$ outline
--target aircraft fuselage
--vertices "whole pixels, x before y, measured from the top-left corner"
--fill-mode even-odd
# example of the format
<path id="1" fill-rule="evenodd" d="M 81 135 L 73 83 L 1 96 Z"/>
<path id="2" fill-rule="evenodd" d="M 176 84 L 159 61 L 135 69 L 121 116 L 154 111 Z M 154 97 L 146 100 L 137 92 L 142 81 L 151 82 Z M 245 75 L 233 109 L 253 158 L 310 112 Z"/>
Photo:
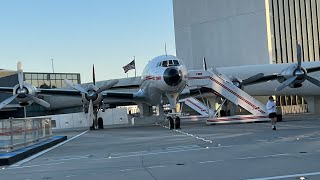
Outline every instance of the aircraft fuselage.
<path id="1" fill-rule="evenodd" d="M 179 94 L 186 86 L 187 76 L 187 70 L 182 61 L 176 57 L 171 55 L 163 55 L 157 57 L 153 59 L 148 63 L 144 69 L 141 77 L 142 81 L 140 87 L 140 91 L 145 98 L 146 102 L 151 105 L 157 105 L 161 103 L 163 95 Z"/>

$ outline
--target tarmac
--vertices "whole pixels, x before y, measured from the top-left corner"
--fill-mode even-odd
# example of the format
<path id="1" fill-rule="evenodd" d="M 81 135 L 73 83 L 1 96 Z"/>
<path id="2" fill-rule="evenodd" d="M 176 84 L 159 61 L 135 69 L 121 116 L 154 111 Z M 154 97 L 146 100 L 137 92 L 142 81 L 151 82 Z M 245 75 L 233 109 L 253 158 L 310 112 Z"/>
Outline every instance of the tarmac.
<path id="1" fill-rule="evenodd" d="M 320 116 L 305 115 L 284 116 L 283 122 L 278 122 L 276 131 L 272 131 L 270 123 L 266 122 L 260 123 L 229 124 L 221 125 L 207 125 L 203 122 L 191 123 L 183 123 L 180 130 L 169 130 L 167 124 L 127 127 L 109 128 L 91 131 L 85 130 L 80 131 L 56 132 L 54 136 L 68 136 L 68 140 L 55 147 L 8 166 L 2 166 L 0 173 L 0 179 L 21 180 L 65 179 L 69 180 L 103 179 L 114 180 L 181 180 L 192 180 L 196 179 L 207 180 L 239 180 L 304 179 L 320 179 Z"/>

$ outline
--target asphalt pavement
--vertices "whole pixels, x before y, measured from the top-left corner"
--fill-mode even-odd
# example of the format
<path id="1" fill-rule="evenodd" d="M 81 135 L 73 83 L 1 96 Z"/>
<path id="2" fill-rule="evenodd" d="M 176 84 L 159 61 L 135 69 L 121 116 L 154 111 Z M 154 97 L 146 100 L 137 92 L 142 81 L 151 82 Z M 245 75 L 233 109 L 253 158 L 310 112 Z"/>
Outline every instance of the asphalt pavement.
<path id="1" fill-rule="evenodd" d="M 262 123 L 229 124 L 223 125 L 207 125 L 202 122 L 182 124 L 182 129 L 176 130 L 169 130 L 166 124 L 159 124 L 152 126 L 109 128 L 101 130 L 58 132 L 54 135 L 68 135 L 68 140 L 44 153 L 36 155 L 0 170 L 0 179 L 21 180 L 65 179 L 76 180 L 97 179 L 134 180 L 192 180 L 196 179 L 207 180 L 238 180 L 253 179 L 257 180 L 280 179 L 320 179 L 320 120 L 317 116 L 301 115 L 287 117 L 277 124 L 277 130 L 273 131 L 270 124 L 266 122 Z"/>

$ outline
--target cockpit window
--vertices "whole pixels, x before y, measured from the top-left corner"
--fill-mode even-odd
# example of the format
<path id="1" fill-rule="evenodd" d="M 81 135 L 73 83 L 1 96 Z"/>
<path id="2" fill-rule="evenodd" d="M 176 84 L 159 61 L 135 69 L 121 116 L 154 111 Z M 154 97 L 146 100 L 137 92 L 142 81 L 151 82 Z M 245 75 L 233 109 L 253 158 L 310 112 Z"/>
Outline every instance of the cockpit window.
<path id="1" fill-rule="evenodd" d="M 175 66 L 179 66 L 180 65 L 178 60 L 166 60 L 168 61 L 163 61 L 162 64 L 158 65 L 160 66 L 165 67 Z"/>
<path id="2" fill-rule="evenodd" d="M 168 67 L 168 62 L 167 61 L 163 61 L 162 63 L 162 67 Z"/>
<path id="3" fill-rule="evenodd" d="M 179 64 L 178 60 L 173 60 L 174 67 L 175 66 L 179 66 Z"/>

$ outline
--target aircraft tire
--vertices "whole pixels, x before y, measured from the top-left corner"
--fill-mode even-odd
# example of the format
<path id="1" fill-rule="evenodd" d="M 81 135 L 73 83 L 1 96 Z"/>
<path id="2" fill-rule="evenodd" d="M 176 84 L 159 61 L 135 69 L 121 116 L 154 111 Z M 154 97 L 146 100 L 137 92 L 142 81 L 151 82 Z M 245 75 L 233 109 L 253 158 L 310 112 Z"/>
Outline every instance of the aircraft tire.
<path id="1" fill-rule="evenodd" d="M 180 117 L 176 117 L 175 122 L 175 129 L 181 129 L 180 126 Z"/>
<path id="2" fill-rule="evenodd" d="M 103 120 L 102 116 L 101 118 L 100 116 L 98 119 L 98 129 L 104 129 Z"/>
<path id="3" fill-rule="evenodd" d="M 174 121 L 172 117 L 168 117 L 169 124 L 169 128 L 172 129 L 174 129 Z"/>

